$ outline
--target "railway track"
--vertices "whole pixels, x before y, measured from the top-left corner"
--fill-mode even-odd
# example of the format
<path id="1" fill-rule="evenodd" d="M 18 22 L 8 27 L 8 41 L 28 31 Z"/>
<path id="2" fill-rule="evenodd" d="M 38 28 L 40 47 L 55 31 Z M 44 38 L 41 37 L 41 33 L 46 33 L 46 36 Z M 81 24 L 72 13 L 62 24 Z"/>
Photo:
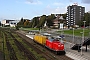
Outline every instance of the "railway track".
<path id="1" fill-rule="evenodd" d="M 31 53 L 27 48 L 25 48 L 23 44 L 16 39 L 11 33 L 9 33 L 13 39 L 15 43 L 19 50 L 23 52 L 24 53 L 24 57 L 25 55 L 28 59 L 29 60 L 37 60 L 33 54 L 32 55 L 32 51 Z"/>
<path id="2" fill-rule="evenodd" d="M 52 60 L 74 60 L 70 58 L 65 55 L 55 55 L 55 54 L 50 54 L 50 51 L 49 52 L 48 51 L 42 52 L 42 51 L 40 51 L 40 48 L 37 47 L 38 46 L 38 44 L 36 46 L 33 44 L 30 43 L 30 41 L 32 41 L 33 40 L 27 37 L 24 34 L 22 34 L 19 31 L 18 34 L 21 38 L 25 39 L 23 40 L 26 44 L 28 44 L 30 47 L 32 47 L 34 50 L 36 50 L 38 53 L 40 53 L 40 54 L 44 54 L 43 56 L 47 56 L 46 58 L 47 58 L 47 60 L 53 59 Z M 25 40 L 27 38 L 27 40 Z M 43 47 L 41 46 L 43 48 Z M 49 59 L 49 58 L 51 58 Z M 40 46 L 40 45 L 39 45 Z M 37 47 L 37 48 L 36 47 Z M 45 49 L 46 50 L 46 49 Z M 52 53 L 52 52 L 51 53 Z"/>
<path id="3" fill-rule="evenodd" d="M 6 43 L 9 55 L 10 59 L 11 60 L 18 60 L 16 56 L 16 54 L 14 50 L 9 41 L 7 34 L 5 34 Z"/>

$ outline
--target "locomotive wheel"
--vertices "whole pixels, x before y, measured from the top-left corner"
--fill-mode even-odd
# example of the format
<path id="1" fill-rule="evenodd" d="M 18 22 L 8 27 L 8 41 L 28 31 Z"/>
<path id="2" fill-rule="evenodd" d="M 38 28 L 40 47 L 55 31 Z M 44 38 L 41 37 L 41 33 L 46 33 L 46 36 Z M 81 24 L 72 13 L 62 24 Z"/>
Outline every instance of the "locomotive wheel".
<path id="1" fill-rule="evenodd" d="M 56 56 L 58 53 L 56 50 L 55 52 Z"/>

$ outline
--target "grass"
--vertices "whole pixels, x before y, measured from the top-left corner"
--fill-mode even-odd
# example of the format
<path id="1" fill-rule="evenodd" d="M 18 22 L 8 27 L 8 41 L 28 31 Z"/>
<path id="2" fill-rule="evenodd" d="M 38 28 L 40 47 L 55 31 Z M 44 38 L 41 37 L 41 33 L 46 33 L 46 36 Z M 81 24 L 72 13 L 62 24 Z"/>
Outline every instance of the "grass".
<path id="1" fill-rule="evenodd" d="M 31 46 L 29 46 L 24 42 L 22 38 L 18 37 L 18 35 L 16 34 L 11 33 L 17 38 L 15 39 L 19 39 L 17 40 L 22 43 L 24 46 L 26 48 L 31 52 L 33 53 L 37 60 L 45 60 L 47 59 L 43 58 L 41 54 L 39 54 L 31 48 L 29 47 Z"/>
<path id="2" fill-rule="evenodd" d="M 75 29 L 74 31 L 74 35 L 79 36 L 83 35 L 79 32 L 83 32 L 83 29 Z M 73 30 L 64 30 L 64 32 L 63 30 L 64 34 L 68 34 L 73 35 Z M 90 30 L 89 29 L 85 29 L 84 32 L 84 36 L 89 36 Z M 62 31 L 57 31 L 60 32 Z"/>
<path id="3" fill-rule="evenodd" d="M 22 52 L 21 54 L 21 50 L 20 52 L 15 44 L 13 39 L 12 38 L 6 31 L 5 33 L 8 34 L 7 37 L 7 38 L 9 41 L 15 52 L 18 60 L 27 60 L 23 54 Z M 10 60 L 10 54 L 8 50 L 7 49 L 6 41 L 4 33 L 2 33 L 3 34 L 3 38 L 2 38 L 4 42 L 4 48 L 3 46 L 4 50 L 5 51 L 3 51 L 5 55 L 4 54 L 5 58 L 4 56 L 5 60 Z"/>
<path id="4" fill-rule="evenodd" d="M 9 41 L 13 48 L 16 54 L 18 60 L 22 59 L 23 60 L 27 60 L 25 57 L 25 55 L 24 57 L 22 52 L 20 52 L 20 51 L 16 45 L 12 37 L 10 39 L 10 36 L 8 36 L 10 41 Z M 15 34 L 14 33 L 14 35 L 15 35 Z"/>
<path id="5" fill-rule="evenodd" d="M 3 52 L 3 40 L 0 34 L 0 51 Z"/>
<path id="6" fill-rule="evenodd" d="M 4 55 L 4 59 L 6 60 L 10 60 L 9 56 L 10 58 L 9 53 L 7 48 L 5 35 L 3 32 L 3 40 L 4 46 L 3 47 Z"/>
<path id="7" fill-rule="evenodd" d="M 18 60 L 28 60 L 24 55 L 17 47 L 14 41 L 10 35 L 5 31 L 1 31 L 0 29 L 0 39 L 1 37 L 0 42 L 0 52 L 1 50 L 4 54 L 4 59 L 6 60 L 10 60 L 10 54 L 7 48 L 6 41 L 6 37 L 5 39 L 6 36 L 7 34 L 7 40 L 9 40 L 9 41 L 15 52 Z M 17 38 L 18 36 L 14 34 Z M 8 32 L 10 32 L 9 29 Z M 6 35 L 5 35 L 4 33 L 6 33 Z M 19 40 L 20 40 L 20 39 L 19 38 Z M 21 41 L 22 41 L 22 40 L 21 39 Z M 3 45 L 3 43 L 4 43 L 4 44 Z"/>

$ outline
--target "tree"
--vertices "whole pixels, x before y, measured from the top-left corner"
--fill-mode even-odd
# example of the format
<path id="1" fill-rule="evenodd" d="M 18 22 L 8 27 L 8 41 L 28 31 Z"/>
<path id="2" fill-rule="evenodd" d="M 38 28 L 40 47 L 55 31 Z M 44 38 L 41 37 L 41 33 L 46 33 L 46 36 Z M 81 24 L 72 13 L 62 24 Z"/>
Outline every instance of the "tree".
<path id="1" fill-rule="evenodd" d="M 1 20 L 0 22 L 0 27 L 1 25 Z"/>
<path id="2" fill-rule="evenodd" d="M 82 27 L 83 25 L 83 21 L 81 20 L 79 20 L 77 25 L 78 25 Z"/>
<path id="3" fill-rule="evenodd" d="M 34 17 L 32 21 L 33 23 L 32 22 L 32 27 L 37 27 L 37 26 L 39 22 L 39 17 Z"/>
<path id="4" fill-rule="evenodd" d="M 66 19 L 67 14 L 65 13 L 66 14 L 62 14 L 63 18 Z"/>
<path id="5" fill-rule="evenodd" d="M 39 23 L 39 17 L 34 17 L 31 22 L 30 25 L 30 27 L 34 28 L 35 26 L 36 28 Z"/>
<path id="6" fill-rule="evenodd" d="M 30 25 L 30 21 L 29 20 L 25 20 L 24 25 L 24 27 L 29 27 Z"/>
<path id="7" fill-rule="evenodd" d="M 24 27 L 24 19 L 22 17 L 21 19 L 17 24 L 18 27 Z"/>
<path id="8" fill-rule="evenodd" d="M 16 26 L 16 29 L 19 30 L 19 28 L 20 27 Z"/>
<path id="9" fill-rule="evenodd" d="M 86 26 L 90 26 L 90 13 L 85 13 L 84 19 L 86 22 L 85 26 L 86 24 Z"/>
<path id="10" fill-rule="evenodd" d="M 83 19 L 84 20 L 79 20 L 78 24 L 79 26 L 83 26 L 84 25 L 83 21 L 86 21 L 85 26 L 90 26 L 90 13 L 85 13 Z"/>
<path id="11" fill-rule="evenodd" d="M 38 28 L 43 27 L 46 20 L 46 15 L 42 15 L 40 18 L 38 26 L 37 25 Z"/>
<path id="12" fill-rule="evenodd" d="M 53 14 L 52 14 L 48 16 L 47 19 L 47 23 L 48 27 L 52 26 L 53 24 L 53 19 L 55 19 L 55 15 Z"/>

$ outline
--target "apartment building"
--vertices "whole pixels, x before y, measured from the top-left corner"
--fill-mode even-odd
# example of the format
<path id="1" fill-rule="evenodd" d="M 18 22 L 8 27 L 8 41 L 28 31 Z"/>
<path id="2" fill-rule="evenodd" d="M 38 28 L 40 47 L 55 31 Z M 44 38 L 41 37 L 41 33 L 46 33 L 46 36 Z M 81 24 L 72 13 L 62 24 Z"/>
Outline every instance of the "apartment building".
<path id="1" fill-rule="evenodd" d="M 84 16 L 85 11 L 85 7 L 79 6 L 77 4 L 73 4 L 75 5 L 69 6 L 67 8 L 67 19 L 66 17 L 67 22 L 67 26 L 70 27 L 75 26 L 73 25 L 78 25 L 78 23 L 81 19 L 82 21 Z"/>

